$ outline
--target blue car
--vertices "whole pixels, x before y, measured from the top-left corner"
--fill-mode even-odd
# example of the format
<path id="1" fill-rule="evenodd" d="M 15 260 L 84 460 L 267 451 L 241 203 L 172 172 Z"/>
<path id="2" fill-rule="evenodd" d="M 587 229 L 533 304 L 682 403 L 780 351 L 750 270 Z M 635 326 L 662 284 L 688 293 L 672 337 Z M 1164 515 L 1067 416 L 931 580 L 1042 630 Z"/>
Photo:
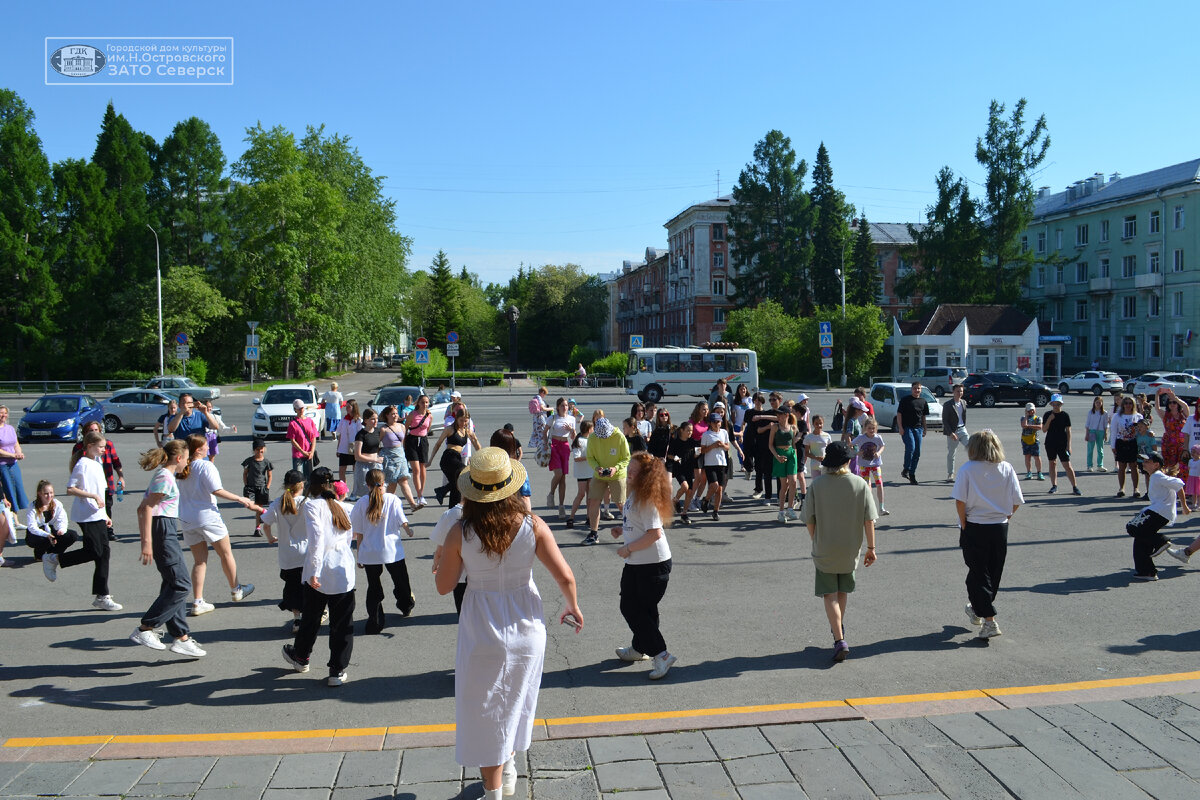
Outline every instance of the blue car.
<path id="1" fill-rule="evenodd" d="M 52 394 L 41 397 L 32 405 L 24 409 L 25 413 L 17 425 L 18 440 L 23 444 L 35 440 L 68 441 L 72 442 L 80 440 L 85 426 L 94 421 L 103 425 L 103 410 L 97 399 L 85 394 Z"/>

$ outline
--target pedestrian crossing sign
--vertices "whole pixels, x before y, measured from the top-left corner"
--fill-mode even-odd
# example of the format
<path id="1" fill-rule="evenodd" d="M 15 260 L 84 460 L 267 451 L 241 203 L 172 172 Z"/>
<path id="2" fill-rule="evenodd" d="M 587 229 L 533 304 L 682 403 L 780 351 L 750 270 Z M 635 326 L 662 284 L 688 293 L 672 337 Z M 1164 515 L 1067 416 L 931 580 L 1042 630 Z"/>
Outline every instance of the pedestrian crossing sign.
<path id="1" fill-rule="evenodd" d="M 644 347 L 643 346 L 644 337 L 641 335 L 630 335 L 630 347 L 631 349 Z"/>
<path id="2" fill-rule="evenodd" d="M 416 350 L 414 353 L 414 363 L 419 364 L 429 364 L 429 350 L 425 349 L 423 350 Z"/>

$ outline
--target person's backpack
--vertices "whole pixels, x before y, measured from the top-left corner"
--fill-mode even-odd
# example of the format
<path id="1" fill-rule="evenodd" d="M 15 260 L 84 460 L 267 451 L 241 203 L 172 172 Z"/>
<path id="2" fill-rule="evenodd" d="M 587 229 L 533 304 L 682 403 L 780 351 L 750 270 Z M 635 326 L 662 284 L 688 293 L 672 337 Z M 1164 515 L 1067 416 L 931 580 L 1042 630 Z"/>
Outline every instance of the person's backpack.
<path id="1" fill-rule="evenodd" d="M 529 401 L 529 413 L 536 416 L 542 412 L 542 402 L 538 396 Z"/>
<path id="2" fill-rule="evenodd" d="M 839 400 L 836 404 L 831 423 L 831 430 L 835 432 L 842 432 L 844 425 L 845 411 L 842 402 Z"/>

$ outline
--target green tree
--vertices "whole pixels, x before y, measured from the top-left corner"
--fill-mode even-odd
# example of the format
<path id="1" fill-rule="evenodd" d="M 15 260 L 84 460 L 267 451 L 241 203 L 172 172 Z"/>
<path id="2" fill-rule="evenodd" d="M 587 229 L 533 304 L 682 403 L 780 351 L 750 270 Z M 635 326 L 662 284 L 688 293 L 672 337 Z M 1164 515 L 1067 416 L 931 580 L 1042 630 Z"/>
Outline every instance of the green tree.
<path id="1" fill-rule="evenodd" d="M 990 105 L 987 132 L 976 142 L 976 161 L 986 169 L 986 198 L 982 206 L 983 253 L 991 272 L 993 303 L 1015 303 L 1021 296 L 1021 289 L 1037 257 L 1031 252 L 1022 252 L 1018 238 L 1032 220 L 1034 197 L 1033 174 L 1046 157 L 1050 144 L 1045 116 L 1041 115 L 1028 129 L 1025 122 L 1026 98 L 1017 102 L 1008 118 L 1004 118 L 1005 106 L 994 99 Z"/>
<path id="2" fill-rule="evenodd" d="M 870 225 L 865 215 L 859 219 L 848 271 L 846 299 L 848 303 L 856 305 L 874 305 L 878 300 L 882 287 L 882 277 L 871 235 Z"/>
<path id="3" fill-rule="evenodd" d="M 758 354 L 760 377 L 778 380 L 796 380 L 803 377 L 798 369 L 799 361 L 800 321 L 787 313 L 781 304 L 772 300 L 765 300 L 757 305 L 733 310 L 728 313 L 726 330 L 722 337 L 727 341 L 737 341 L 741 346 L 755 350 Z"/>
<path id="4" fill-rule="evenodd" d="M 165 263 L 197 265 L 207 269 L 215 268 L 227 234 L 227 220 L 222 203 L 229 183 L 224 176 L 226 161 L 218 138 L 207 123 L 194 116 L 178 124 L 164 141 L 156 165 L 165 193 L 162 203 L 166 253 Z"/>
<path id="5" fill-rule="evenodd" d="M 430 269 L 430 295 L 429 300 L 432 304 L 422 332 L 432 342 L 438 345 L 445 345 L 447 331 L 456 330 L 461 326 L 460 287 L 459 281 L 455 278 L 449 258 L 443 250 L 439 250 L 434 256 Z"/>
<path id="6" fill-rule="evenodd" d="M 850 241 L 850 234 L 847 222 L 847 205 L 843 194 L 834 187 L 832 167 L 827 149 L 822 141 L 819 147 L 813 169 L 813 184 L 810 194 L 811 202 L 815 215 L 812 258 L 810 271 L 814 302 L 818 305 L 841 304 L 841 281 L 837 273 L 844 268 L 845 253 Z"/>
<path id="7" fill-rule="evenodd" d="M 208 332 L 213 325 L 231 318 L 234 305 L 213 285 L 210 274 L 201 267 L 194 265 L 177 265 L 170 268 L 164 276 L 162 285 L 163 299 L 163 328 L 165 338 L 176 332 L 185 332 L 197 342 L 204 342 Z M 120 303 L 132 311 L 123 320 L 124 342 L 130 352 L 137 355 L 139 363 L 157 363 L 158 329 L 156 280 L 149 280 L 120 292 Z M 176 363 L 173 350 L 166 353 L 168 365 Z"/>
<path id="8" fill-rule="evenodd" d="M 105 112 L 92 161 L 104 171 L 106 177 L 105 192 L 112 199 L 115 218 L 112 247 L 107 260 L 111 279 L 118 287 L 139 282 L 154 273 L 154 239 L 147 227 L 152 223 L 148 202 L 148 189 L 152 182 L 153 172 L 145 134 L 135 131 L 124 116 L 116 113 L 111 101 Z M 107 311 L 119 315 L 126 310 L 107 307 Z M 104 304 L 105 297 L 97 300 Z"/>
<path id="9" fill-rule="evenodd" d="M 897 291 L 900 296 L 908 297 L 921 296 L 924 303 L 954 302 L 961 303 L 994 303 L 994 287 L 983 265 L 983 229 L 976 204 L 965 181 L 956 177 L 950 167 L 943 167 L 937 177 L 937 201 L 927 209 L 927 223 L 920 228 L 909 224 L 909 232 L 915 242 L 911 254 L 922 263 L 920 269 L 912 271 L 898 282 Z"/>
<path id="10" fill-rule="evenodd" d="M 730 208 L 729 222 L 732 245 L 731 256 L 739 274 L 735 280 L 738 304 L 750 307 L 766 299 L 778 301 L 788 313 L 811 309 L 812 300 L 809 271 L 813 248 L 810 239 L 813 215 L 809 198 L 802 187 L 808 164 L 803 160 L 797 161 L 790 139 L 777 130 L 772 130 L 755 145 L 753 161 L 742 170 L 732 193 L 735 204 Z"/>
<path id="11" fill-rule="evenodd" d="M 0 283 L 0 347 L 10 363 L 8 371 L 12 377 L 24 378 L 28 357 L 42 355 L 53 331 L 52 314 L 58 300 L 58 290 L 51 273 L 47 250 L 52 231 L 47 222 L 47 212 L 52 200 L 50 167 L 34 125 L 34 114 L 17 94 L 7 89 L 0 89 L 0 260 L 6 267 L 4 279 Z"/>
<path id="12" fill-rule="evenodd" d="M 820 367 L 820 355 L 818 343 L 818 320 L 831 321 L 834 337 L 834 362 L 836 367 L 831 374 L 841 375 L 841 354 L 844 348 L 846 359 L 846 373 L 851 384 L 866 383 L 889 334 L 889 329 L 877 305 L 847 305 L 844 320 L 840 305 L 814 308 L 814 317 L 801 320 L 799 341 L 800 367 L 802 374 L 809 377 L 825 376 Z"/>

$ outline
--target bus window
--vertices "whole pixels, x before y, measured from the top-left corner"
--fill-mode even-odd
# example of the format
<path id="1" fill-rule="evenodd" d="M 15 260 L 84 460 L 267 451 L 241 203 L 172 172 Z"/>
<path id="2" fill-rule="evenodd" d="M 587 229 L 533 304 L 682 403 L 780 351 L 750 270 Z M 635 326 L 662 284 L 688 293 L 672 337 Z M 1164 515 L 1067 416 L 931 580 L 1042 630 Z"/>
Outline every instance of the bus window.
<path id="1" fill-rule="evenodd" d="M 744 355 L 734 354 L 726 354 L 725 370 L 729 372 L 746 372 L 749 370 L 748 361 L 748 357 Z"/>
<path id="2" fill-rule="evenodd" d="M 630 353 L 628 362 L 627 371 L 628 376 L 637 374 L 638 361 L 638 357 L 636 353 Z"/>
<path id="3" fill-rule="evenodd" d="M 707 373 L 724 371 L 724 354 L 705 353 L 702 357 L 703 361 L 703 371 Z"/>
<path id="4" fill-rule="evenodd" d="M 696 354 L 685 354 L 680 356 L 680 360 L 683 372 L 687 372 L 692 373 L 701 371 L 700 355 Z"/>
<path id="5" fill-rule="evenodd" d="M 644 356 L 640 358 L 639 370 L 642 372 L 653 371 L 654 367 L 653 358 L 649 356 Z"/>
<path id="6" fill-rule="evenodd" d="M 657 371 L 661 373 L 675 373 L 679 371 L 679 358 L 677 354 L 658 354 L 655 358 Z"/>

